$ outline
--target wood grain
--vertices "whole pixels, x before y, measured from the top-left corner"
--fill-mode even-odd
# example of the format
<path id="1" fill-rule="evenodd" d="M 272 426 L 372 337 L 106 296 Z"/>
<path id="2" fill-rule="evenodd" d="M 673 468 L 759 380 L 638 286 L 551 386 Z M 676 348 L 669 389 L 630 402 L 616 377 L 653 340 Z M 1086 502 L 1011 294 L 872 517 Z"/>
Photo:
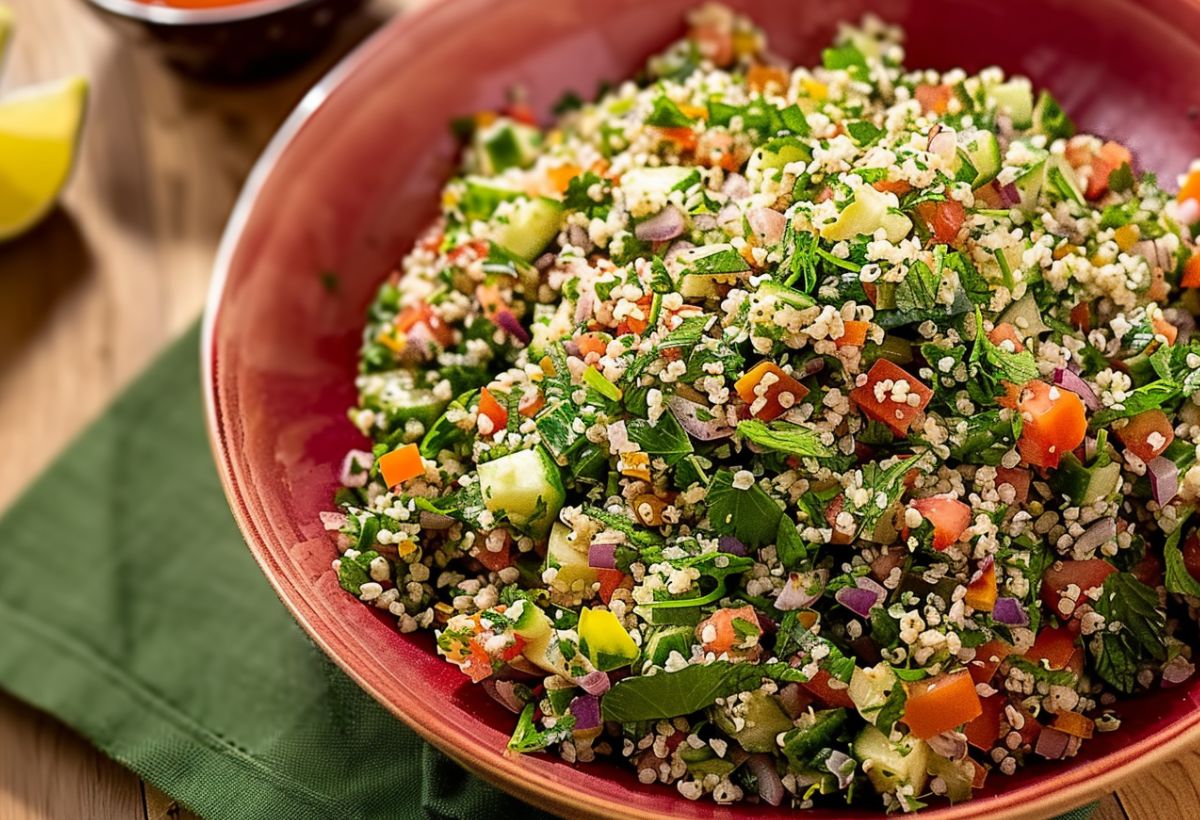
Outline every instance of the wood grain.
<path id="1" fill-rule="evenodd" d="M 0 509 L 8 505 L 28 482 L 163 346 L 191 324 L 201 310 L 217 240 L 244 177 L 275 128 L 307 88 L 340 53 L 378 21 L 413 2 L 409 0 L 377 0 L 323 57 L 291 76 L 268 84 L 237 88 L 205 86 L 179 78 L 80 8 L 80 0 L 7 0 L 16 13 L 18 29 L 0 91 L 79 72 L 91 80 L 93 92 L 79 167 L 58 211 L 33 233 L 0 249 L 0 453 Z M 192 820 L 195 816 L 99 753 L 58 722 L 0 694 L 0 820 Z M 1101 803 L 1095 820 L 1200 817 L 1200 749 L 1129 784 Z"/>

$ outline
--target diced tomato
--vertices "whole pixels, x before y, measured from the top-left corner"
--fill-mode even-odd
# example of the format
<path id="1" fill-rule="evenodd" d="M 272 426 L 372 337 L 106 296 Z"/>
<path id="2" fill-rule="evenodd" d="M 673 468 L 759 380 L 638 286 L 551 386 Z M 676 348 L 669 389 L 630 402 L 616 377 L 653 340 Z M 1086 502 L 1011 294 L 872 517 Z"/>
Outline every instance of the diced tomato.
<path id="1" fill-rule="evenodd" d="M 1100 198 L 1108 191 L 1110 175 L 1126 164 L 1132 165 L 1132 156 L 1128 149 L 1118 143 L 1109 140 L 1103 144 L 1091 163 L 1091 171 L 1085 193 L 1086 198 L 1093 200 Z"/>
<path id="2" fill-rule="evenodd" d="M 1164 566 L 1162 560 L 1155 554 L 1147 552 L 1139 562 L 1131 568 L 1131 572 L 1139 581 L 1152 587 L 1162 585 L 1164 578 Z"/>
<path id="3" fill-rule="evenodd" d="M 916 213 L 927 225 L 932 235 L 931 240 L 933 244 L 953 244 L 957 237 L 965 221 L 966 215 L 964 206 L 955 199 L 947 199 L 942 201 L 932 202 L 922 202 L 916 206 Z"/>
<path id="4" fill-rule="evenodd" d="M 976 208 L 1005 209 L 1004 201 L 994 182 L 990 182 L 983 185 L 974 191 L 975 205 Z"/>
<path id="5" fill-rule="evenodd" d="M 460 670 L 469 676 L 475 684 L 493 675 L 492 660 L 485 650 L 475 639 L 471 639 L 468 644 L 469 655 L 460 665 Z"/>
<path id="6" fill-rule="evenodd" d="M 1090 332 L 1091 326 L 1091 305 L 1087 302 L 1080 302 L 1070 311 L 1069 320 L 1071 325 L 1086 333 Z"/>
<path id="7" fill-rule="evenodd" d="M 995 345 L 1000 346 L 1002 342 L 1007 341 L 1012 343 L 1013 352 L 1019 353 L 1024 351 L 1025 349 L 1020 336 L 1014 326 L 1007 322 L 1001 322 L 994 327 L 988 334 L 988 339 Z"/>
<path id="8" fill-rule="evenodd" d="M 875 283 L 865 282 L 862 285 L 865 294 L 872 305 L 877 304 L 878 294 L 878 288 Z"/>
<path id="9" fill-rule="evenodd" d="M 894 194 L 900 198 L 912 190 L 912 184 L 905 180 L 879 180 L 872 183 L 872 187 L 881 192 Z"/>
<path id="10" fill-rule="evenodd" d="M 837 518 L 844 508 L 845 504 L 845 498 L 844 494 L 839 494 L 831 499 L 825 510 L 825 518 L 832 530 L 830 543 L 840 545 L 850 543 L 853 539 L 853 534 L 840 531 L 837 526 Z"/>
<path id="11" fill-rule="evenodd" d="M 907 697 L 903 719 L 913 735 L 921 739 L 926 739 L 969 722 L 981 715 L 982 707 L 970 674 L 965 669 L 906 685 Z"/>
<path id="12" fill-rule="evenodd" d="M 844 333 L 834 341 L 838 348 L 848 346 L 861 347 L 865 344 L 870 323 L 866 321 L 848 320 L 844 322 Z"/>
<path id="13" fill-rule="evenodd" d="M 848 687 L 834 688 L 829 682 L 833 679 L 826 670 L 820 668 L 810 681 L 800 684 L 825 706 L 831 708 L 854 708 L 854 703 L 849 696 Z"/>
<path id="14" fill-rule="evenodd" d="M 739 637 L 733 622 L 737 620 L 745 621 L 761 630 L 756 613 L 752 607 L 748 605 L 744 607 L 719 609 L 708 618 L 700 622 L 696 628 L 696 635 L 704 650 L 720 654 L 734 649 L 736 645 L 742 642 L 743 638 Z"/>
<path id="15" fill-rule="evenodd" d="M 447 254 L 450 263 L 458 267 L 465 267 L 473 261 L 487 258 L 489 251 L 489 243 L 483 240 L 473 240 L 452 248 Z"/>
<path id="16" fill-rule="evenodd" d="M 995 483 L 998 488 L 1006 484 L 1012 487 L 1014 491 L 1013 505 L 1023 505 L 1027 499 L 1031 481 L 1031 474 L 1028 469 L 1020 468 L 1007 468 L 999 465 L 996 469 L 996 478 Z"/>
<path id="17" fill-rule="evenodd" d="M 636 302 L 642 313 L 642 318 L 632 316 L 628 316 L 619 323 L 617 327 L 617 334 L 622 335 L 630 333 L 637 335 L 643 334 L 648 326 L 647 318 L 650 312 L 653 298 L 652 295 L 646 295 Z"/>
<path id="18" fill-rule="evenodd" d="M 536 116 L 532 108 L 528 103 L 522 102 L 511 102 L 504 108 L 503 113 L 510 118 L 526 125 L 537 125 Z"/>
<path id="19" fill-rule="evenodd" d="M 598 356 L 603 356 L 607 350 L 608 340 L 605 334 L 592 332 L 580 334 L 575 340 L 577 346 L 578 346 L 581 357 L 585 357 L 590 354 L 594 353 Z"/>
<path id="20" fill-rule="evenodd" d="M 434 311 L 431 306 L 422 301 L 403 309 L 394 320 L 394 328 L 399 333 L 407 334 L 418 324 L 424 325 L 428 330 L 431 337 L 442 347 L 449 347 L 454 341 L 453 330 Z"/>
<path id="21" fill-rule="evenodd" d="M 477 538 L 470 554 L 490 571 L 499 572 L 512 564 L 512 556 L 511 552 L 512 542 L 511 534 L 503 529 L 498 529 Z M 487 547 L 495 540 L 500 540 L 500 549 L 492 550 Z"/>
<path id="22" fill-rule="evenodd" d="M 485 386 L 480 392 L 478 408 L 479 414 L 486 416 L 492 423 L 494 432 L 506 427 L 508 419 L 507 410 Z"/>
<path id="23" fill-rule="evenodd" d="M 688 152 L 694 151 L 698 143 L 698 137 L 696 132 L 693 128 L 686 126 L 678 127 L 660 127 L 657 129 L 663 138 L 675 144 L 680 151 Z"/>
<path id="24" fill-rule="evenodd" d="M 968 755 L 965 759 L 971 765 L 973 770 L 972 781 L 972 789 L 977 790 L 981 790 L 985 788 L 989 769 Z"/>
<path id="25" fill-rule="evenodd" d="M 749 89 L 761 91 L 773 85 L 780 89 L 786 89 L 789 82 L 789 75 L 786 69 L 776 66 L 754 65 L 746 73 L 745 81 Z"/>
<path id="26" fill-rule="evenodd" d="M 1174 439 L 1175 435 L 1174 429 L 1165 413 L 1160 409 L 1155 408 L 1140 413 L 1130 418 L 1125 426 L 1115 430 L 1115 435 L 1127 449 L 1143 461 L 1148 462 L 1157 456 L 1162 454 Z"/>
<path id="27" fill-rule="evenodd" d="M 707 22 L 691 27 L 686 37 L 696 44 L 697 48 L 702 56 L 710 60 L 718 67 L 728 66 L 734 59 L 733 37 L 730 26 L 717 22 Z"/>
<path id="28" fill-rule="evenodd" d="M 986 752 L 989 751 L 1000 737 L 1001 727 L 1001 719 L 1008 699 L 1005 695 L 998 693 L 981 699 L 981 713 L 965 725 L 963 731 L 969 745 Z"/>
<path id="29" fill-rule="evenodd" d="M 1181 203 L 1187 200 L 1195 200 L 1200 202 L 1200 170 L 1196 170 L 1189 173 L 1179 191 L 1176 199 Z"/>
<path id="30" fill-rule="evenodd" d="M 975 657 L 968 665 L 968 669 L 974 683 L 989 683 L 1000 665 L 1013 651 L 1013 646 L 999 639 L 994 639 L 977 647 Z"/>
<path id="31" fill-rule="evenodd" d="M 1049 385 L 1040 381 L 1033 381 L 1023 387 L 1017 408 L 1024 418 L 1018 449 L 1027 464 L 1040 467 L 1056 468 L 1063 454 L 1072 450 L 1083 441 L 1087 430 L 1087 422 L 1083 402 L 1075 393 Z"/>
<path id="32" fill-rule="evenodd" d="M 1041 595 L 1050 610 L 1061 617 L 1066 617 L 1071 613 L 1064 613 L 1058 608 L 1065 591 L 1072 584 L 1078 587 L 1082 593 L 1090 589 L 1102 586 L 1106 578 L 1117 569 L 1107 561 L 1098 559 L 1056 561 L 1048 567 L 1043 577 Z"/>
<path id="33" fill-rule="evenodd" d="M 967 605 L 979 611 L 992 612 L 997 596 L 997 582 L 995 564 L 990 560 L 978 572 L 978 577 L 974 578 L 969 582 L 964 600 Z"/>
<path id="34" fill-rule="evenodd" d="M 1182 549 L 1182 553 L 1185 567 L 1194 580 L 1200 581 L 1200 537 L 1197 532 L 1193 532 L 1186 538 Z"/>
<path id="35" fill-rule="evenodd" d="M 514 634 L 512 644 L 502 651 L 501 658 L 506 662 L 510 661 L 519 655 L 528 642 L 525 638 Z"/>
<path id="36" fill-rule="evenodd" d="M 854 388 L 850 394 L 852 400 L 866 416 L 884 424 L 898 436 L 907 436 L 909 428 L 917 416 L 928 404 L 933 394 L 931 389 L 897 365 L 885 359 L 879 359 L 869 368 L 867 381 L 861 386 Z M 902 381 L 907 385 L 904 401 L 895 401 L 896 392 L 893 387 Z M 876 394 L 877 385 L 883 397 L 881 401 Z M 906 397 L 915 395 L 917 399 L 915 404 Z"/>
<path id="37" fill-rule="evenodd" d="M 901 546 L 881 547 L 877 556 L 870 564 L 871 575 L 881 583 L 888 579 L 895 568 L 903 566 L 909 553 L 906 547 Z"/>
<path id="38" fill-rule="evenodd" d="M 596 572 L 599 585 L 598 592 L 599 597 L 604 604 L 608 605 L 615 590 L 624 585 L 627 579 L 631 581 L 632 579 L 621 571 L 613 569 L 597 569 Z"/>
<path id="39" fill-rule="evenodd" d="M 1045 660 L 1050 670 L 1069 669 L 1075 671 L 1082 671 L 1082 650 L 1076 646 L 1076 635 L 1065 627 L 1043 627 L 1038 633 L 1034 643 L 1024 656 L 1027 660 L 1039 664 Z"/>
<path id="40" fill-rule="evenodd" d="M 923 518 L 930 522 L 934 529 L 933 544 L 934 549 L 941 551 L 958 541 L 971 522 L 971 510 L 969 506 L 956 499 L 944 496 L 935 496 L 911 501 L 911 506 L 919 512 Z"/>
<path id="41" fill-rule="evenodd" d="M 914 97 L 921 106 L 923 112 L 929 114 L 944 115 L 948 110 L 950 101 L 953 97 L 953 88 L 947 84 L 932 85 L 928 84 L 920 84 L 915 88 Z"/>
<path id="42" fill-rule="evenodd" d="M 1194 252 L 1185 263 L 1183 273 L 1180 282 L 1180 286 L 1188 288 L 1200 288 L 1200 252 Z"/>
<path id="43" fill-rule="evenodd" d="M 755 366 L 735 382 L 735 391 L 750 408 L 752 415 L 761 420 L 768 421 L 775 419 L 800 402 L 810 392 L 807 388 L 772 362 L 764 360 Z"/>
<path id="44" fill-rule="evenodd" d="M 424 474 L 425 470 L 424 463 L 416 443 L 408 443 L 380 457 L 379 466 L 382 477 L 389 488 L 394 487 L 408 480 Z"/>

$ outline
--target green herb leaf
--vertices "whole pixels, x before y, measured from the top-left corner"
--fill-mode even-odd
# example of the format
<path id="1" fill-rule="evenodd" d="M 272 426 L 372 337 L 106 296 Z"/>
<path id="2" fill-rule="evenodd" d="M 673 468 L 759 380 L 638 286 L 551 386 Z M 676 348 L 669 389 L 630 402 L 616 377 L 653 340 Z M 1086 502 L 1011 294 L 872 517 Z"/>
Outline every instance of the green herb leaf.
<path id="1" fill-rule="evenodd" d="M 713 704 L 717 699 L 758 688 L 764 679 L 804 682 L 805 678 L 801 672 L 785 663 L 759 664 L 743 664 L 726 661 L 717 661 L 710 664 L 688 666 L 674 672 L 662 672 L 652 675 L 627 678 L 619 682 L 603 697 L 601 704 L 603 720 L 623 723 L 670 718 L 697 712 Z"/>
<path id="2" fill-rule="evenodd" d="M 1169 592 L 1200 598 L 1200 583 L 1191 575 L 1186 566 L 1180 543 L 1185 527 L 1191 512 L 1189 511 L 1166 540 L 1164 546 L 1165 568 L 1165 586 Z"/>
<path id="3" fill-rule="evenodd" d="M 693 120 L 681 111 L 678 106 L 665 95 L 661 94 L 654 100 L 652 113 L 646 118 L 646 124 L 651 126 L 671 128 L 691 126 Z"/>
<path id="4" fill-rule="evenodd" d="M 507 745 L 508 750 L 517 753 L 529 753 L 543 750 L 552 745 L 563 742 L 572 736 L 576 718 L 569 714 L 559 717 L 552 729 L 538 730 L 534 723 L 535 704 L 531 703 L 526 705 L 521 714 L 512 736 Z"/>
<path id="5" fill-rule="evenodd" d="M 610 513 L 597 507 L 585 505 L 582 509 L 583 513 L 610 528 L 617 531 L 624 533 L 631 543 L 644 547 L 660 546 L 663 542 L 663 538 L 655 532 L 638 527 L 632 524 L 630 520 L 622 515 Z"/>
<path id="6" fill-rule="evenodd" d="M 1106 618 L 1106 628 L 1092 638 L 1090 645 L 1097 674 L 1120 692 L 1131 693 L 1136 686 L 1136 676 L 1139 665 L 1152 660 L 1162 662 L 1166 657 L 1166 645 L 1163 637 L 1166 626 L 1165 612 L 1159 608 L 1156 592 L 1128 572 L 1112 573 L 1105 581 L 1100 598 L 1094 604 L 1094 610 Z M 1120 629 L 1113 633 L 1108 625 L 1120 622 Z"/>
<path id="7" fill-rule="evenodd" d="M 737 433 L 760 447 L 801 457 L 825 458 L 833 455 L 833 451 L 821 441 L 820 435 L 812 429 L 795 424 L 779 422 L 768 425 L 756 419 L 738 422 Z"/>
<path id="8" fill-rule="evenodd" d="M 874 144 L 886 133 L 884 129 L 867 120 L 854 120 L 846 123 L 845 128 L 849 135 L 858 146 L 864 148 Z"/>
<path id="9" fill-rule="evenodd" d="M 734 471 L 724 468 L 715 475 L 709 485 L 707 498 L 710 526 L 720 534 L 733 535 L 753 549 L 774 541 L 783 509 L 755 482 L 750 488 L 743 490 L 733 487 Z"/>
<path id="10" fill-rule="evenodd" d="M 626 424 L 629 439 L 639 445 L 643 451 L 652 456 L 661 456 L 670 467 L 694 451 L 691 439 L 675 417 L 669 413 L 664 413 L 655 423 L 639 418 L 629 420 Z"/>
<path id="11" fill-rule="evenodd" d="M 716 245 L 713 251 L 690 259 L 690 272 L 697 274 L 718 274 L 737 273 L 751 270 L 749 265 L 736 249 L 727 245 Z"/>

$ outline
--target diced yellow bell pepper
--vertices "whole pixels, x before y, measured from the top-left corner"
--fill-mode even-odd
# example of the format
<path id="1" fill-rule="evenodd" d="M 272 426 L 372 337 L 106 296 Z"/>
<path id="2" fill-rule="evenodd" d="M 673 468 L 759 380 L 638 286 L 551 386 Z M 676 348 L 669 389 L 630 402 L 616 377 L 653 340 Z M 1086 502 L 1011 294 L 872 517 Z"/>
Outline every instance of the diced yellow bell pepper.
<path id="1" fill-rule="evenodd" d="M 581 611 L 578 626 L 578 632 L 580 639 L 580 646 L 594 666 L 598 669 L 607 671 L 628 665 L 636 659 L 640 650 L 615 615 L 608 610 L 597 608 L 585 608 Z"/>

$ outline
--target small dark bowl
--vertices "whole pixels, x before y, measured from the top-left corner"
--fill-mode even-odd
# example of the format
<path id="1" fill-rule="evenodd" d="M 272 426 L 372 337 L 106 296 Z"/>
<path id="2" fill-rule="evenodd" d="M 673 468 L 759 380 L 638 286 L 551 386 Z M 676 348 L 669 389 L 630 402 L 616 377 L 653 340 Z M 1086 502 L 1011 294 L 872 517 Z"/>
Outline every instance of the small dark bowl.
<path id="1" fill-rule="evenodd" d="M 295 66 L 328 43 L 340 22 L 363 5 L 364 0 L 247 0 L 227 6 L 193 9 L 177 8 L 128 0 L 86 0 L 90 5 L 131 35 L 152 45 L 171 64 L 188 74 L 204 79 L 223 81 L 245 81 L 281 73 Z"/>

